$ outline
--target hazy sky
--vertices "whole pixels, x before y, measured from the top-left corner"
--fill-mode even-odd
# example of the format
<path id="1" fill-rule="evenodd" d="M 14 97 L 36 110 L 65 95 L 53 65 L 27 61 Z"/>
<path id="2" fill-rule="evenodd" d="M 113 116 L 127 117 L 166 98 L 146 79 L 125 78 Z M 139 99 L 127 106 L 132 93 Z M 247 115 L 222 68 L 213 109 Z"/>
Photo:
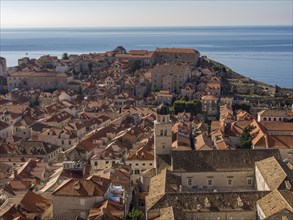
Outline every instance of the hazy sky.
<path id="1" fill-rule="evenodd" d="M 64 1 L 50 0 L 52 1 L 32 0 L 28 1 L 0 0 L 1 12 L 1 28 L 30 27 L 102 27 L 113 26 L 117 27 L 126 26 L 196 26 L 241 25 L 292 25 L 292 11 L 293 5 L 292 0 L 274 0 L 268 1 L 264 0 L 252 1 L 242 0 L 244 1 L 235 0 L 223 1 L 219 0 L 191 1 L 170 1 L 146 0 L 126 1 L 122 0 L 114 1 L 68 1 Z"/>

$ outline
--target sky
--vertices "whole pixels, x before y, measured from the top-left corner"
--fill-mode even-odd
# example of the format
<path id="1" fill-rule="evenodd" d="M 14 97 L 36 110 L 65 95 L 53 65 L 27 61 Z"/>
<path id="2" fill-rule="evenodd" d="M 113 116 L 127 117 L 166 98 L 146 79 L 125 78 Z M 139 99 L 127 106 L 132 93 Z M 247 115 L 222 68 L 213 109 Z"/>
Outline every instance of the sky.
<path id="1" fill-rule="evenodd" d="M 146 0 L 126 1 L 122 0 L 94 1 L 78 0 L 72 1 L 68 0 L 62 1 L 52 0 L 43 1 L 45 0 L 21 0 L 17 1 L 13 0 L 0 0 L 1 13 L 0 28 L 42 28 L 65 27 L 122 27 L 145 26 L 227 26 L 250 25 L 293 25 L 293 18 L 292 16 L 293 0 L 258 0 L 254 1 L 248 0 L 229 0 L 225 1 L 217 0 L 172 1 L 162 0 Z"/>

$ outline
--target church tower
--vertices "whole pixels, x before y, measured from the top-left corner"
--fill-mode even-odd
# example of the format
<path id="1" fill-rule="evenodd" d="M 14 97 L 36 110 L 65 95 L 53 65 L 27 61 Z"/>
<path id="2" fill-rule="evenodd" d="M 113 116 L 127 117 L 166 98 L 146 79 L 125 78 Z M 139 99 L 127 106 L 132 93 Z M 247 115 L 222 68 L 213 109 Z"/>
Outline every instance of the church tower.
<path id="1" fill-rule="evenodd" d="M 154 138 L 155 168 L 157 168 L 157 156 L 164 155 L 168 155 L 170 156 L 172 152 L 172 121 L 170 120 L 169 107 L 164 104 L 162 104 L 157 107 L 156 115 L 156 119 L 154 122 Z"/>

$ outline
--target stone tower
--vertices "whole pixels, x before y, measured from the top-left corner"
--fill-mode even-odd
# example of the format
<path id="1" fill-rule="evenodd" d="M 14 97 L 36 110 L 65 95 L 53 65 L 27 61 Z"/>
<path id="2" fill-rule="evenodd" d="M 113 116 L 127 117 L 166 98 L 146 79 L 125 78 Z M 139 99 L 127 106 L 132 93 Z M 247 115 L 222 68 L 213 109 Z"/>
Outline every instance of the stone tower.
<path id="1" fill-rule="evenodd" d="M 156 120 L 154 122 L 154 142 L 155 166 L 157 169 L 157 156 L 164 155 L 168 155 L 170 156 L 172 152 L 172 121 L 170 120 L 169 107 L 164 104 L 159 105 L 157 108 Z"/>
<path id="2" fill-rule="evenodd" d="M 5 75 L 6 67 L 7 69 L 6 63 L 6 59 L 2 57 L 0 57 L 0 77 L 1 75 L 4 76 Z"/>

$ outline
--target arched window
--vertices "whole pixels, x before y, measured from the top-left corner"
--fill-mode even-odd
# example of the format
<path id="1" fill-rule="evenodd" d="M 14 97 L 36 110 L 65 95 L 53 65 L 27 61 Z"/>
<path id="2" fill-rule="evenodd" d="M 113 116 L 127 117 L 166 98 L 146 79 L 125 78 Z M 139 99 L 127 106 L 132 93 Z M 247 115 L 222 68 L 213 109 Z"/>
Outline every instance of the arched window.
<path id="1" fill-rule="evenodd" d="M 163 130 L 160 130 L 160 136 L 163 136 Z"/>
<path id="2" fill-rule="evenodd" d="M 167 130 L 164 131 L 164 136 L 167 136 Z"/>

